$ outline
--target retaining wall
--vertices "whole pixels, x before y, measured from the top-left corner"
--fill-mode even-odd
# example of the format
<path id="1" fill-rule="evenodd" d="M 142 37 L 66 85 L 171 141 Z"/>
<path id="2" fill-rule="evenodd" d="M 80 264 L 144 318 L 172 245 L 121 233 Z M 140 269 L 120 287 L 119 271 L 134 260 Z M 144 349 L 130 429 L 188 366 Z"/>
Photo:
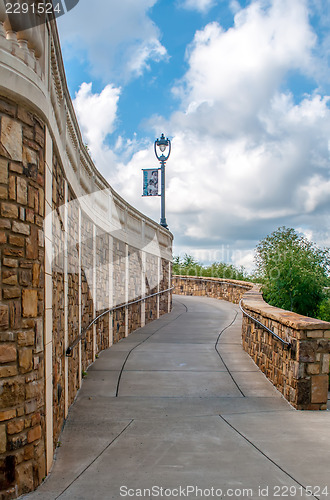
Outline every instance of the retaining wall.
<path id="1" fill-rule="evenodd" d="M 258 287 L 250 283 L 224 279 L 173 276 L 174 293 L 178 294 L 207 296 L 237 303 L 241 300 L 242 309 L 252 318 L 243 313 L 242 336 L 243 348 L 247 351 L 257 365 L 265 374 L 274 385 L 295 408 L 301 410 L 327 410 L 329 375 L 330 345 L 330 323 L 300 315 L 271 306 L 264 301 Z M 257 320 L 285 341 L 290 343 L 289 348 L 284 345 L 264 328 L 253 319 Z"/>
<path id="2" fill-rule="evenodd" d="M 66 84 L 56 25 L 48 21 L 28 31 L 19 31 L 19 26 L 11 26 L 0 5 L 0 255 L 1 261 L 0 294 L 0 499 L 14 498 L 35 488 L 49 471 L 61 428 L 82 381 L 82 373 L 95 358 L 98 352 L 125 337 L 131 332 L 171 309 L 171 292 L 144 298 L 171 287 L 172 234 L 140 213 L 118 195 L 96 169 L 83 143 Z M 106 314 L 93 324 L 73 349 L 71 358 L 65 355 L 67 350 L 98 314 L 118 306 L 114 312 Z M 121 306 L 131 301 L 139 301 L 129 306 Z"/>

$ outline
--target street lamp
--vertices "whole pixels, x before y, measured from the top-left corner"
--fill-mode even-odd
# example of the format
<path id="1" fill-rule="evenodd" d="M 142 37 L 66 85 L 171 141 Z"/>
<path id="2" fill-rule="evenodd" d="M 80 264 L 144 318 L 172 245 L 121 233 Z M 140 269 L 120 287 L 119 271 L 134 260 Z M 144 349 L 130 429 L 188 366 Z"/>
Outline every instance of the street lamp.
<path id="1" fill-rule="evenodd" d="M 160 225 L 167 229 L 169 228 L 166 221 L 165 212 L 165 163 L 168 159 L 170 155 L 171 149 L 171 141 L 162 134 L 160 138 L 156 140 L 154 146 L 155 154 L 161 165 L 161 212 Z"/>

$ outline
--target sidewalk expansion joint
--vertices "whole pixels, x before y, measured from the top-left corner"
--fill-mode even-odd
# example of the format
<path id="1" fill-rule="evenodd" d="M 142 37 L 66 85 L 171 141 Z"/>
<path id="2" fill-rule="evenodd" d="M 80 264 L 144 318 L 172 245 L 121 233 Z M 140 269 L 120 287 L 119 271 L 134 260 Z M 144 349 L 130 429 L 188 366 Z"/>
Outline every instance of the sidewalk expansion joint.
<path id="1" fill-rule="evenodd" d="M 86 466 L 82 472 L 61 492 L 58 496 L 56 496 L 54 500 L 58 499 L 71 487 L 73 483 L 79 479 L 86 471 L 88 469 L 97 461 L 104 452 L 108 450 L 113 443 L 120 437 L 122 436 L 122 435 L 134 421 L 134 419 L 132 419 L 125 427 L 108 445 L 92 460 L 90 464 Z"/>
<path id="2" fill-rule="evenodd" d="M 235 432 L 240 436 L 256 450 L 283 473 L 297 484 L 303 488 L 306 492 L 307 493 L 306 487 L 296 479 L 288 472 L 285 470 L 278 464 L 267 455 L 243 434 L 237 429 L 227 420 L 220 413 L 219 417 Z M 321 499 L 317 496 L 313 495 L 307 495 L 318 500 L 320 500 Z"/>

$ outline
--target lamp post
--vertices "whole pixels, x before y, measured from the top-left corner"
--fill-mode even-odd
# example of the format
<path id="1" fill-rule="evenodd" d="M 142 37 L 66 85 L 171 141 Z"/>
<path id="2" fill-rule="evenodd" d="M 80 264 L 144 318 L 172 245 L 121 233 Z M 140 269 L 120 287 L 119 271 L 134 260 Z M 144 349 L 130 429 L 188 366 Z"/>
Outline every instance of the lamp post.
<path id="1" fill-rule="evenodd" d="M 166 221 L 165 212 L 165 164 L 168 159 L 170 155 L 171 149 L 171 141 L 162 134 L 160 138 L 156 140 L 154 146 L 155 154 L 161 165 L 160 170 L 161 168 L 161 212 L 160 225 L 167 229 L 169 228 Z"/>

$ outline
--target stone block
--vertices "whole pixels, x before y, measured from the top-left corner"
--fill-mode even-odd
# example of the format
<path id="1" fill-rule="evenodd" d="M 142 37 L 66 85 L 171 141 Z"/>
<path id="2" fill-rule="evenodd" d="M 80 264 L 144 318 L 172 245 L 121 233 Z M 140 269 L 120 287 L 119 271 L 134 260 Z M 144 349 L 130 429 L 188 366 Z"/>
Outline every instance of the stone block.
<path id="1" fill-rule="evenodd" d="M 18 122 L 7 116 L 2 116 L 1 121 L 1 128 L 0 143 L 10 159 L 18 162 L 22 161 L 22 124 Z"/>
<path id="2" fill-rule="evenodd" d="M 22 177 L 18 177 L 17 180 L 17 203 L 24 205 L 28 204 L 27 203 L 27 181 Z"/>
<path id="3" fill-rule="evenodd" d="M 17 118 L 26 124 L 26 125 L 33 126 L 34 124 L 33 116 L 30 112 L 26 111 L 23 107 L 19 106 L 18 109 L 17 114 Z"/>
<path id="4" fill-rule="evenodd" d="M 2 408 L 12 407 L 24 402 L 25 398 L 25 384 L 24 380 L 16 379 L 13 380 L 9 379 L 3 382 L 2 389 L 1 400 L 0 404 Z"/>
<path id="5" fill-rule="evenodd" d="M 38 306 L 38 295 L 37 290 L 27 289 L 23 289 L 22 292 L 22 309 L 23 317 L 35 317 L 37 316 Z"/>
<path id="6" fill-rule="evenodd" d="M 3 250 L 3 254 L 4 256 L 17 257 L 24 257 L 24 249 L 19 247 L 11 248 L 5 247 Z"/>
<path id="7" fill-rule="evenodd" d="M 21 420 L 17 420 L 8 422 L 7 427 L 7 433 L 11 435 L 13 434 L 17 434 L 23 431 L 25 426 L 24 419 L 19 419 Z"/>
<path id="8" fill-rule="evenodd" d="M 22 234 L 28 236 L 30 235 L 30 225 L 22 222 L 19 222 L 13 221 L 12 226 L 12 231 L 16 233 Z"/>
<path id="9" fill-rule="evenodd" d="M 38 125 L 36 125 L 35 128 L 35 141 L 42 147 L 44 146 L 45 138 L 45 134 L 43 129 Z"/>
<path id="10" fill-rule="evenodd" d="M 8 306 L 4 305 L 0 305 L 0 327 L 3 328 L 8 328 L 9 324 L 9 310 Z"/>
<path id="11" fill-rule="evenodd" d="M 1 426 L 0 424 L 0 453 L 5 453 L 7 449 L 7 442 L 6 427 L 3 423 Z"/>
<path id="12" fill-rule="evenodd" d="M 0 366 L 0 378 L 6 378 L 14 376 L 18 374 L 17 366 L 15 365 L 8 365 L 4 366 Z"/>
<path id="13" fill-rule="evenodd" d="M 8 162 L 6 159 L 0 158 L 0 183 L 5 184 L 7 184 L 8 180 Z"/>
<path id="14" fill-rule="evenodd" d="M 26 219 L 26 209 L 23 207 L 19 207 L 19 219 L 23 221 L 27 220 Z"/>
<path id="15" fill-rule="evenodd" d="M 32 270 L 28 269 L 20 269 L 19 272 L 19 284 L 22 286 L 31 286 L 32 282 Z"/>
<path id="16" fill-rule="evenodd" d="M 22 175 L 23 173 L 23 167 L 24 166 L 13 163 L 10 163 L 9 168 L 10 171 Z"/>
<path id="17" fill-rule="evenodd" d="M 323 338 L 324 332 L 324 330 L 310 330 L 312 331 L 307 331 L 307 338 Z"/>
<path id="18" fill-rule="evenodd" d="M 8 197 L 8 188 L 5 186 L 0 186 L 0 199 L 6 200 Z"/>
<path id="19" fill-rule="evenodd" d="M 0 363 L 7 363 L 11 362 L 16 361 L 17 355 L 16 345 L 6 344 L 1 344 L 0 347 Z"/>
<path id="20" fill-rule="evenodd" d="M 16 219 L 18 218 L 18 207 L 15 205 L 11 203 L 6 202 L 2 202 L 1 205 L 1 215 L 4 217 Z"/>
<path id="21" fill-rule="evenodd" d="M 316 375 L 320 373 L 320 367 L 319 363 L 311 363 L 307 364 L 307 374 L 312 375 Z"/>
<path id="22" fill-rule="evenodd" d="M 16 479 L 18 486 L 19 484 L 19 489 L 20 493 L 27 493 L 33 490 L 34 485 L 33 478 L 33 467 L 31 462 L 22 462 L 21 464 L 16 467 Z"/>
<path id="23" fill-rule="evenodd" d="M 40 273 L 40 264 L 36 263 L 33 263 L 32 274 L 32 285 L 35 287 L 39 287 Z"/>
<path id="24" fill-rule="evenodd" d="M 10 313 L 9 312 L 10 322 L 10 327 L 14 329 L 19 328 L 21 320 L 21 300 L 16 300 L 18 301 L 13 301 L 11 302 L 9 307 Z"/>
<path id="25" fill-rule="evenodd" d="M 321 369 L 323 374 L 328 374 L 329 372 L 330 354 L 323 354 L 322 363 L 322 367 Z"/>
<path id="26" fill-rule="evenodd" d="M 34 448 L 33 444 L 29 444 L 31 445 L 27 445 L 24 449 L 24 459 L 25 461 L 30 460 L 34 458 Z"/>
<path id="27" fill-rule="evenodd" d="M 12 410 L 0 411 L 0 422 L 4 421 L 9 420 L 16 417 L 16 410 L 14 409 L 10 409 Z"/>
<path id="28" fill-rule="evenodd" d="M 16 259 L 12 259 L 4 257 L 3 260 L 3 266 L 9 267 L 12 268 L 16 268 L 18 267 L 18 263 Z"/>
<path id="29" fill-rule="evenodd" d="M 44 386 L 42 381 L 34 381 L 27 384 L 26 385 L 26 399 L 31 399 L 40 397 L 42 395 Z"/>
<path id="30" fill-rule="evenodd" d="M 3 288 L 3 298 L 5 299 L 9 299 L 16 298 L 20 297 L 21 293 L 21 289 L 17 287 L 12 287 L 8 288 Z"/>
<path id="31" fill-rule="evenodd" d="M 298 351 L 299 361 L 304 362 L 309 362 L 313 363 L 316 359 L 316 348 L 312 342 L 304 341 L 302 341 L 298 343 Z"/>
<path id="32" fill-rule="evenodd" d="M 20 372 L 22 373 L 26 373 L 32 370 L 33 366 L 32 357 L 32 349 L 26 348 L 24 349 L 20 349 L 19 352 L 19 362 Z"/>
<path id="33" fill-rule="evenodd" d="M 43 335 L 43 320 L 39 318 L 39 319 L 36 320 L 35 325 L 35 353 L 37 353 L 42 352 L 44 348 Z"/>
<path id="34" fill-rule="evenodd" d="M 26 331 L 22 331 L 17 333 L 17 344 L 22 347 L 31 346 L 35 345 L 34 344 L 35 338 L 35 334 L 33 330 L 28 330 Z"/>
<path id="35" fill-rule="evenodd" d="M 25 145 L 23 147 L 23 157 L 22 161 L 24 167 L 29 169 L 29 173 L 31 177 L 36 178 L 37 169 L 35 167 L 37 166 L 38 162 L 38 158 L 37 154 L 35 150 L 30 148 Z M 31 173 L 31 168 L 33 171 L 32 176 Z"/>
<path id="36" fill-rule="evenodd" d="M 16 285 L 18 284 L 17 279 L 17 274 L 16 270 L 5 270 L 5 268 L 2 272 L 2 283 L 5 285 Z"/>
<path id="37" fill-rule="evenodd" d="M 32 226 L 31 229 L 31 235 L 30 237 L 26 239 L 26 257 L 29 259 L 34 259 L 34 260 L 38 258 L 38 230 L 37 228 Z"/>
<path id="38" fill-rule="evenodd" d="M 22 236 L 14 235 L 10 235 L 9 238 L 9 244 L 15 246 L 23 248 L 25 244 L 25 238 Z"/>
<path id="39" fill-rule="evenodd" d="M 297 400 L 294 402 L 298 405 L 306 405 L 310 403 L 311 397 L 311 385 L 310 380 L 298 380 L 297 383 L 297 390 L 296 394 Z"/>
<path id="40" fill-rule="evenodd" d="M 16 113 L 16 106 L 6 101 L 7 100 L 0 99 L 0 112 L 10 116 L 13 117 L 15 117 Z"/>
<path id="41" fill-rule="evenodd" d="M 16 177 L 12 175 L 9 177 L 8 190 L 8 195 L 10 200 L 16 200 Z"/>
<path id="42" fill-rule="evenodd" d="M 41 426 L 39 425 L 35 427 L 28 431 L 28 433 L 27 437 L 28 443 L 31 443 L 41 438 Z"/>
<path id="43" fill-rule="evenodd" d="M 38 400 L 34 399 L 30 401 L 27 401 L 25 404 L 25 413 L 28 414 L 35 412 L 37 409 L 38 408 L 37 401 Z"/>
<path id="44" fill-rule="evenodd" d="M 311 391 L 311 402 L 314 403 L 320 403 L 324 404 L 327 402 L 328 394 L 328 388 L 329 380 L 327 375 L 314 375 L 316 376 L 312 376 Z"/>

